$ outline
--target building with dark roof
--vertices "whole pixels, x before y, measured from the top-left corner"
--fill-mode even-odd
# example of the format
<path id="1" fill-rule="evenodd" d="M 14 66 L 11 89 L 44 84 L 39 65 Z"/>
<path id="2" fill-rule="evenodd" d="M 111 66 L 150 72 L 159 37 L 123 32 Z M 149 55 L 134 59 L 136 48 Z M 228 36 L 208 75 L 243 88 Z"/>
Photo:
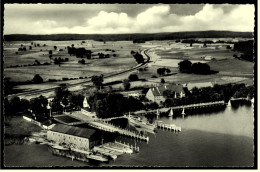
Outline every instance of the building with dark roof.
<path id="1" fill-rule="evenodd" d="M 146 98 L 149 100 L 150 100 L 159 104 L 160 102 L 164 102 L 165 100 L 164 95 L 163 97 L 163 92 L 167 90 L 171 90 L 169 91 L 174 92 L 174 97 L 172 98 L 180 98 L 185 97 L 185 91 L 182 85 L 168 84 L 170 85 L 164 85 L 156 87 L 150 88 L 146 94 Z"/>
<path id="2" fill-rule="evenodd" d="M 99 134 L 98 134 L 96 130 L 85 128 L 71 126 L 60 124 L 56 124 L 55 126 L 48 131 L 47 132 L 47 139 L 59 144 L 59 143 L 63 143 L 68 144 L 66 145 L 72 144 L 78 148 L 88 150 L 94 146 L 100 144 L 101 142 L 101 138 Z"/>

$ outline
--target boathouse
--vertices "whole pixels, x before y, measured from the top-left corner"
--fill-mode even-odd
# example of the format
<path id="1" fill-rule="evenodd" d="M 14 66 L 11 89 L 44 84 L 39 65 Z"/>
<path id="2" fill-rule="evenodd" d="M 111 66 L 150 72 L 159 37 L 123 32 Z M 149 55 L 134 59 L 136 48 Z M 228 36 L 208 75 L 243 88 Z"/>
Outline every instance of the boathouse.
<path id="1" fill-rule="evenodd" d="M 72 144 L 78 148 L 81 149 L 89 150 L 90 149 L 97 145 L 101 144 L 101 138 L 100 134 L 98 134 L 96 130 L 92 129 L 77 127 L 60 124 L 56 124 L 55 126 L 48 131 L 47 132 L 47 139 L 55 142 L 56 143 L 62 144 L 63 143 L 68 144 L 66 145 Z"/>
<path id="2" fill-rule="evenodd" d="M 150 88 L 146 94 L 146 98 L 149 100 L 150 100 L 159 104 L 160 102 L 164 102 L 165 101 L 165 97 L 163 96 L 163 92 L 167 90 L 169 90 L 174 93 L 174 97 L 172 98 L 180 98 L 185 97 L 185 92 L 182 85 L 174 84 L 170 84 L 168 85 L 164 85 L 156 87 Z"/>

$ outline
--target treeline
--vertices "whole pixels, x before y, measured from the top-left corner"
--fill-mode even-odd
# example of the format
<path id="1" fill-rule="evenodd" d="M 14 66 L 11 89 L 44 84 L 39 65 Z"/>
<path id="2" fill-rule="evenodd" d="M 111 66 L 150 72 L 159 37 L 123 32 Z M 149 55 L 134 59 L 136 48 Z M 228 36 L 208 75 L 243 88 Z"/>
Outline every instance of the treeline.
<path id="1" fill-rule="evenodd" d="M 80 94 L 74 94 L 70 92 L 69 92 L 67 88 L 63 86 L 64 87 L 60 87 L 55 90 L 55 95 L 54 99 L 50 102 L 48 102 L 48 99 L 42 95 L 38 97 L 30 99 L 30 100 L 25 99 L 21 99 L 18 97 L 14 97 L 9 100 L 6 97 L 4 100 L 4 114 L 6 117 L 11 116 L 19 116 L 26 115 L 35 119 L 38 121 L 42 122 L 50 119 L 50 112 L 49 108 L 51 108 L 51 112 L 54 113 L 62 113 L 64 110 L 69 111 L 73 109 L 78 109 L 82 107 L 82 103 L 84 99 L 84 96 Z M 50 107 L 47 106 L 49 105 Z"/>
<path id="2" fill-rule="evenodd" d="M 177 39 L 198 38 L 223 38 L 236 37 L 249 38 L 253 38 L 253 36 L 252 32 L 243 32 L 221 31 L 196 31 L 194 32 L 180 32 L 156 33 L 146 34 L 142 33 L 126 34 L 62 34 L 40 35 L 32 35 L 20 34 L 4 35 L 4 40 L 7 41 L 21 41 L 42 40 L 51 40 L 55 41 L 74 40 L 80 40 L 84 39 L 87 40 L 118 41 L 129 40 L 127 41 L 138 40 L 142 40 L 146 41 L 155 40 L 168 40 Z"/>
<path id="3" fill-rule="evenodd" d="M 209 65 L 207 63 L 203 63 L 197 62 L 199 63 L 193 63 L 188 60 L 183 60 L 185 61 L 182 61 L 178 63 L 179 71 L 182 73 L 186 73 L 203 74 L 213 74 L 218 72 L 216 71 L 211 70 Z"/>
<path id="4" fill-rule="evenodd" d="M 254 97 L 254 86 L 245 86 L 245 84 L 232 84 L 220 85 L 216 84 L 212 87 L 206 87 L 198 89 L 199 88 L 195 87 L 181 99 L 177 99 L 171 98 L 174 96 L 169 96 L 170 94 L 165 93 L 163 94 L 166 99 L 163 103 L 164 106 L 168 107 L 186 105 L 191 104 L 204 103 L 209 102 L 220 101 L 224 100 L 225 102 L 229 101 L 231 97 L 240 98 L 247 98 L 247 97 L 251 99 Z"/>
<path id="5" fill-rule="evenodd" d="M 238 51 L 244 53 L 238 58 L 243 59 L 249 61 L 251 61 L 252 63 L 254 55 L 253 54 L 254 46 L 254 42 L 253 40 L 249 40 L 249 41 L 238 42 L 234 44 L 234 48 L 233 49 L 234 51 Z"/>
<path id="6" fill-rule="evenodd" d="M 96 92 L 88 98 L 88 101 L 90 105 L 91 109 L 91 111 L 95 111 L 97 115 L 97 117 L 102 118 L 106 118 L 118 116 L 122 116 L 122 112 L 123 113 L 131 111 L 136 111 L 144 108 L 144 106 L 141 101 L 137 99 L 130 96 L 129 98 L 125 97 L 121 94 L 104 92 Z"/>

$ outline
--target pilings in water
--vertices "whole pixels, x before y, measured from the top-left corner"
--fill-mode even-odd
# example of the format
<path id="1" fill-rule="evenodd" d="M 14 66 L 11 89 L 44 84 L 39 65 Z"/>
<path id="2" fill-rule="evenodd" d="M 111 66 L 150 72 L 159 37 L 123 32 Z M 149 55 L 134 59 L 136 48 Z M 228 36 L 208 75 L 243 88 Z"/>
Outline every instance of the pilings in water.
<path id="1" fill-rule="evenodd" d="M 136 132 L 121 128 L 107 122 L 105 123 L 92 123 L 94 122 L 88 124 L 93 127 L 104 131 L 111 132 L 117 132 L 122 135 L 125 136 L 126 136 L 137 139 L 143 140 L 147 142 L 149 141 L 149 137 L 147 136 L 142 135 L 137 133 Z M 98 125 L 99 124 L 101 125 Z M 104 126 L 105 125 L 107 126 Z"/>
<path id="2" fill-rule="evenodd" d="M 176 132 L 181 132 L 181 127 L 177 126 L 172 124 L 172 125 L 160 123 L 157 123 L 157 127 L 161 129 L 164 129 Z"/>
<path id="3" fill-rule="evenodd" d="M 89 159 L 88 159 L 86 154 L 82 153 L 69 150 L 59 150 L 55 149 L 50 146 L 49 145 L 49 150 L 50 152 L 51 150 L 52 154 L 62 156 L 69 158 L 71 158 L 73 162 L 74 159 L 85 162 L 89 162 Z"/>

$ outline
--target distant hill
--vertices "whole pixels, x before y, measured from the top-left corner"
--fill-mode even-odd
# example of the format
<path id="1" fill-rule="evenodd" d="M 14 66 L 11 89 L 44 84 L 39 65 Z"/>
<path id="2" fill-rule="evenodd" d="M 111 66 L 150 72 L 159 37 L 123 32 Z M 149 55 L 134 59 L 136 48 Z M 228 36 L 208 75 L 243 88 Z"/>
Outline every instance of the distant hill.
<path id="1" fill-rule="evenodd" d="M 231 38 L 235 37 L 250 38 L 254 37 L 252 32 L 243 32 L 221 31 L 197 31 L 195 32 L 182 32 L 152 33 L 147 34 L 143 33 L 125 34 L 60 34 L 40 35 L 36 35 L 18 34 L 4 35 L 4 40 L 7 41 L 22 41 L 45 40 L 62 41 L 67 40 L 90 40 L 105 41 L 109 41 L 138 40 L 142 40 L 146 41 L 153 40 L 171 40 L 176 39 L 199 38 L 226 38 L 231 37 Z"/>

